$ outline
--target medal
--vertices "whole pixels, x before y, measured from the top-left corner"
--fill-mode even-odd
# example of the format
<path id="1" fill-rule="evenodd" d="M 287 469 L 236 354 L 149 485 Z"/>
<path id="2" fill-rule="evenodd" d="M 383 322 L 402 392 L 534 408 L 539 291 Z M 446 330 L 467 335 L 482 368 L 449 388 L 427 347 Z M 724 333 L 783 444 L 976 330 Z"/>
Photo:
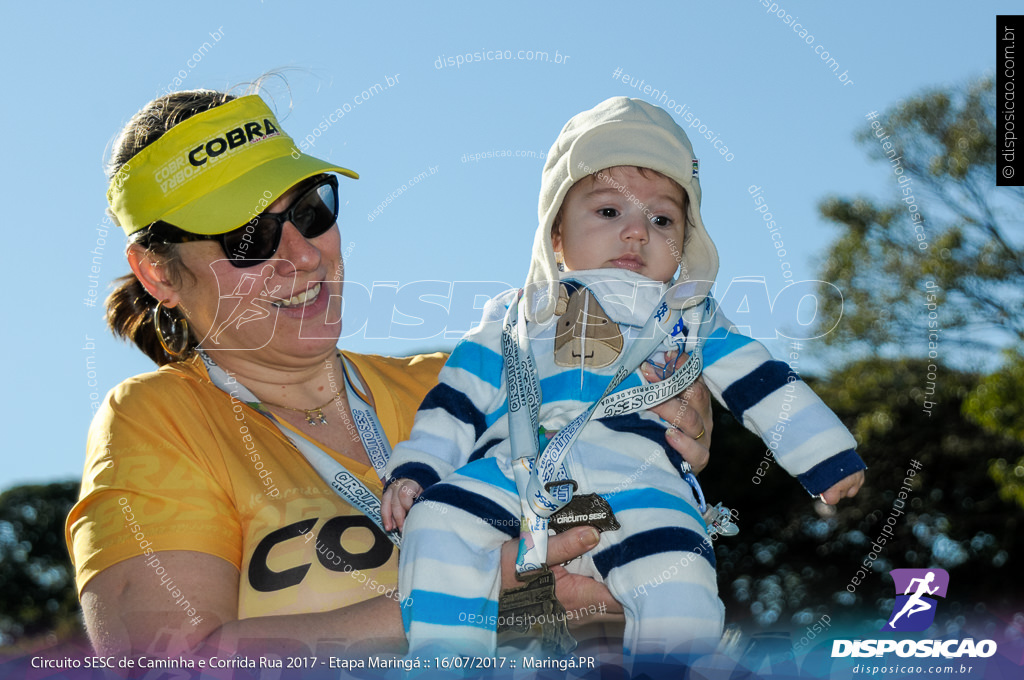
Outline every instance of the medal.
<path id="1" fill-rule="evenodd" d="M 539 631 L 542 643 L 546 651 L 562 657 L 575 649 L 577 643 L 568 630 L 565 609 L 555 596 L 555 578 L 547 567 L 517 575 L 518 579 L 527 582 L 522 586 L 503 591 L 499 597 L 497 633 L 535 634 Z"/>
<path id="2" fill-rule="evenodd" d="M 580 526 L 592 526 L 602 532 L 618 530 L 620 526 L 606 500 L 598 494 L 581 494 L 573 496 L 570 502 L 549 518 L 549 527 L 558 533 Z"/>

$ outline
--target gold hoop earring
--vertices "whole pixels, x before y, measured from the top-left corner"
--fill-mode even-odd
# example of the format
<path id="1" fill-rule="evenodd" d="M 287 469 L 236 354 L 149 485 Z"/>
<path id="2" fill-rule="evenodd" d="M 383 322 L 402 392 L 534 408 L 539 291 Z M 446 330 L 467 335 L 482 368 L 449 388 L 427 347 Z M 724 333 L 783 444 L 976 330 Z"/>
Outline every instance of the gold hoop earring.
<path id="1" fill-rule="evenodd" d="M 153 311 L 152 322 L 160 344 L 164 351 L 174 359 L 184 355 L 189 345 L 189 332 L 187 320 L 183 318 L 177 319 L 167 310 L 163 308 L 163 301 L 159 301 Z M 171 323 L 168 335 L 177 342 L 178 347 L 172 347 L 168 341 L 162 326 L 164 317 L 169 318 Z M 181 328 L 177 327 L 179 319 L 181 323 Z"/>

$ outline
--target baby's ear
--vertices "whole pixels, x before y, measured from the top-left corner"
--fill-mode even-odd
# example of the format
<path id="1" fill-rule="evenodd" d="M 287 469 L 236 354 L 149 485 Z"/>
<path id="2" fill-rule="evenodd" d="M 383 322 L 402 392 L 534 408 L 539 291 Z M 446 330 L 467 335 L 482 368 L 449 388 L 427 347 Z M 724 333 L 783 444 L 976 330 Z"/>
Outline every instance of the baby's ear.
<path id="1" fill-rule="evenodd" d="M 552 222 L 551 231 L 551 237 L 553 250 L 557 251 L 561 251 L 561 241 L 560 226 L 562 218 L 562 208 L 559 208 Z"/>

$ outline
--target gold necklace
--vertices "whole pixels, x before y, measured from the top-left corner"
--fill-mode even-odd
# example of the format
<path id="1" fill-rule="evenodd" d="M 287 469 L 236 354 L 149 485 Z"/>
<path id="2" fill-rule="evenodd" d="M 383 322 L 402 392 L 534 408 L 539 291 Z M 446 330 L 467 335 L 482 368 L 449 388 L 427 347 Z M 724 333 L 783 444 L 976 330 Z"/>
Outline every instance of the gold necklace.
<path id="1" fill-rule="evenodd" d="M 323 409 L 338 399 L 343 394 L 343 389 L 339 389 L 332 398 L 320 406 L 309 409 L 295 408 L 261 400 L 261 403 L 293 411 L 304 413 L 307 422 L 310 426 L 323 425 L 327 425 L 328 422 L 323 412 Z M 337 357 L 341 356 L 339 351 Z"/>
<path id="2" fill-rule="evenodd" d="M 327 425 L 328 423 L 322 409 L 331 404 L 343 393 L 340 389 L 332 398 L 320 406 L 308 409 L 295 408 L 269 402 L 263 400 L 262 403 L 271 406 L 304 413 L 308 424 L 312 426 L 321 425 Z"/>

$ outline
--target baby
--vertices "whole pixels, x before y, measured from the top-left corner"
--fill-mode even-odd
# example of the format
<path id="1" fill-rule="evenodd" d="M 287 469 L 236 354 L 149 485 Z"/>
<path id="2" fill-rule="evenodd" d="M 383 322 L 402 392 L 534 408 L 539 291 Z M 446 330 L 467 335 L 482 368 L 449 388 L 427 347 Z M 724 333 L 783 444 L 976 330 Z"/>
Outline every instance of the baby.
<path id="1" fill-rule="evenodd" d="M 786 364 L 773 359 L 761 344 L 735 332 L 708 295 L 718 268 L 717 252 L 702 222 L 696 160 L 687 136 L 666 111 L 640 100 L 616 97 L 570 119 L 551 149 L 543 174 L 533 260 L 524 291 L 511 291 L 490 302 L 482 322 L 459 343 L 419 410 L 410 440 L 395 447 L 387 471 L 391 478 L 381 506 L 384 524 L 404 526 L 398 590 L 413 604 L 403 609 L 411 654 L 444 651 L 482 655 L 495 653 L 500 579 L 500 546 L 510 538 L 520 538 L 519 572 L 545 568 L 547 532 L 605 513 L 613 516 L 597 547 L 567 569 L 603 581 L 625 609 L 624 651 L 627 657 L 662 658 L 681 648 L 714 647 L 722 633 L 724 613 L 718 593 L 704 497 L 687 463 L 664 441 L 665 423 L 645 409 L 680 392 L 702 371 L 713 394 L 747 427 L 766 439 L 781 418 L 789 420 L 775 451 L 778 462 L 811 492 L 833 502 L 856 493 L 865 476 L 852 434 Z M 663 365 L 674 352 L 687 352 L 691 358 L 663 382 L 647 384 L 638 368 L 644 359 Z M 635 589 L 656 574 L 667 579 L 646 596 L 634 597 Z M 590 515 L 577 503 L 589 493 L 600 496 Z M 412 505 L 416 496 L 434 503 Z"/>

